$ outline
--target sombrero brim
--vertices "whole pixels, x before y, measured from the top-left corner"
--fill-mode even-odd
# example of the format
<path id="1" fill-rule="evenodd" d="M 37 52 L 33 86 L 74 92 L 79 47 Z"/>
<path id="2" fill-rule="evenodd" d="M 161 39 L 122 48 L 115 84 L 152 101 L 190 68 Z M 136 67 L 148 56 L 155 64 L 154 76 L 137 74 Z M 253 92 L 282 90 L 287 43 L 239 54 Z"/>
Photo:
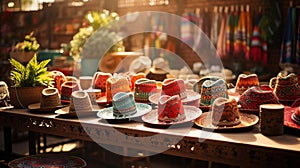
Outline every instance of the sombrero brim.
<path id="1" fill-rule="evenodd" d="M 300 127 L 300 123 L 299 121 L 297 125 L 297 119 L 296 121 L 293 117 L 294 111 L 295 111 L 297 107 L 293 107 L 285 106 L 284 113 L 284 126 L 295 129 L 298 129 L 299 131 Z"/>
<path id="2" fill-rule="evenodd" d="M 200 96 L 200 94 L 196 92 L 189 90 L 186 91 L 187 95 L 187 98 L 181 100 L 184 105 L 198 104 L 196 105 L 199 106 Z M 149 101 L 154 104 L 158 104 L 158 101 L 161 95 L 161 93 L 156 93 L 154 94 L 149 97 Z"/>
<path id="3" fill-rule="evenodd" d="M 97 112 L 99 112 L 100 109 L 97 109 L 100 107 L 96 107 L 92 106 L 95 108 L 91 111 L 86 111 L 74 112 L 70 112 L 70 106 L 65 107 L 60 109 L 55 110 L 55 113 L 59 115 L 56 117 L 65 118 L 76 118 L 81 117 L 96 116 Z"/>
<path id="4" fill-rule="evenodd" d="M 241 113 L 240 112 L 240 117 L 241 123 L 237 125 L 233 126 L 225 126 L 227 127 L 216 126 L 212 124 L 212 119 L 209 115 L 210 112 L 203 113 L 200 117 L 195 120 L 195 124 L 200 127 L 203 128 L 207 129 L 220 130 L 221 130 L 240 129 L 250 127 L 254 125 L 259 122 L 259 117 L 253 114 Z"/>
<path id="5" fill-rule="evenodd" d="M 67 105 L 61 105 L 53 107 L 40 107 L 40 104 L 42 103 L 37 103 L 33 104 L 30 104 L 28 107 L 29 111 L 31 112 L 38 113 L 42 113 L 53 112 L 58 109 L 65 107 Z"/>
<path id="6" fill-rule="evenodd" d="M 185 115 L 185 119 L 184 119 L 180 121 L 167 122 L 163 122 L 158 120 L 158 113 L 157 109 L 153 110 L 142 117 L 142 120 L 146 123 L 153 125 L 166 126 L 171 125 L 180 124 L 192 121 L 199 117 L 202 113 L 202 110 L 198 108 L 193 106 L 183 105 Z"/>
<path id="7" fill-rule="evenodd" d="M 136 118 L 142 116 L 146 114 L 152 110 L 152 107 L 150 105 L 143 103 L 136 103 L 136 108 L 137 112 L 136 113 L 132 115 L 122 116 L 114 116 L 113 113 L 113 107 L 108 107 L 100 110 L 97 114 L 98 117 L 102 119 L 111 120 L 118 120 L 123 119 Z"/>

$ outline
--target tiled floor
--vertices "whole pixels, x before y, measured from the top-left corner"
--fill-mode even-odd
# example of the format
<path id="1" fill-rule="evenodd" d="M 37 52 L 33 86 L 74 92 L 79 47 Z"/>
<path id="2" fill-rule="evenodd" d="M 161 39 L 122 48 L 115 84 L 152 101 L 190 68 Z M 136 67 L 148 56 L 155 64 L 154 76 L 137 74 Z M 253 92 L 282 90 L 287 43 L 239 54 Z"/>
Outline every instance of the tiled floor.
<path id="1" fill-rule="evenodd" d="M 111 152 L 104 149 L 100 147 L 96 144 L 89 142 L 76 141 L 74 142 L 65 144 L 64 146 L 60 145 L 53 148 L 47 148 L 46 152 L 63 152 L 66 154 L 74 156 L 78 156 L 86 160 L 87 164 L 87 168 L 144 168 L 148 167 L 159 168 L 195 168 L 193 167 L 202 168 L 210 167 L 217 168 L 234 168 L 231 166 L 216 163 L 210 164 L 206 161 L 193 160 L 179 157 L 170 156 L 162 154 L 152 155 L 154 156 L 140 158 L 124 157 Z M 19 137 L 18 141 L 14 142 L 13 147 L 13 153 L 18 155 L 9 156 L 2 152 L 4 148 L 3 143 L 3 133 L 0 127 L 0 168 L 5 168 L 8 161 L 28 154 L 28 144 L 26 138 L 26 133 L 21 134 L 18 135 Z M 58 137 L 48 136 L 47 139 L 47 144 L 51 144 L 61 142 L 62 138 Z"/>

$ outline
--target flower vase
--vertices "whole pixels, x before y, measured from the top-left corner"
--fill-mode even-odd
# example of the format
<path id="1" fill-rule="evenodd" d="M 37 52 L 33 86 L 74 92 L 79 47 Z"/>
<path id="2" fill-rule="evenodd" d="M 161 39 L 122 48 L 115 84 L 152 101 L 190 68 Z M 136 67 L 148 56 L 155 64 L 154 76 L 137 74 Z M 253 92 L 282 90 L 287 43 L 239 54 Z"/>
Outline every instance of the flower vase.
<path id="1" fill-rule="evenodd" d="M 12 58 L 20 62 L 21 63 L 27 63 L 32 59 L 36 52 L 31 52 L 33 51 L 27 52 L 18 51 L 14 51 L 10 53 L 10 58 Z"/>

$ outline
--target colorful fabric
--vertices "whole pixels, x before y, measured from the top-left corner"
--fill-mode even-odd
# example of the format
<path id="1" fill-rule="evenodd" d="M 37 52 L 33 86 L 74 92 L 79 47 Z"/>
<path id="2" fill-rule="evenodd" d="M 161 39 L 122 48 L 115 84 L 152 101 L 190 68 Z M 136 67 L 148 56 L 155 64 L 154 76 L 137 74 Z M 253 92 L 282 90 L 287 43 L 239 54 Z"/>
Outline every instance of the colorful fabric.
<path id="1" fill-rule="evenodd" d="M 217 42 L 217 53 L 219 57 L 224 57 L 226 54 L 226 40 L 227 42 L 226 37 L 228 36 L 226 36 L 227 16 L 229 16 L 225 13 L 224 12 L 222 19 L 220 28 L 219 35 Z"/>
<path id="2" fill-rule="evenodd" d="M 216 46 L 217 44 L 218 39 L 219 31 L 221 27 L 222 15 L 220 13 L 216 12 L 214 12 L 212 16 L 212 19 L 211 24 L 212 22 L 211 28 L 210 37 L 212 44 Z"/>
<path id="3" fill-rule="evenodd" d="M 262 58 L 262 44 L 260 32 L 258 25 L 261 19 L 262 15 L 260 14 L 258 14 L 254 23 L 253 30 L 252 38 L 251 39 L 250 56 L 249 58 L 255 62 L 259 62 Z"/>
<path id="4" fill-rule="evenodd" d="M 245 39 L 246 29 L 246 22 L 245 24 L 246 19 L 245 16 L 246 16 L 244 11 L 243 11 L 239 13 L 241 14 L 240 15 L 238 23 L 234 30 L 234 55 L 240 55 L 242 51 L 242 43 Z"/>
<path id="5" fill-rule="evenodd" d="M 193 46 L 194 40 L 194 35 L 193 26 L 195 26 L 191 23 L 195 23 L 197 22 L 197 18 L 195 14 L 191 13 L 184 13 L 181 22 L 181 37 L 182 41 L 191 46 Z"/>
<path id="6" fill-rule="evenodd" d="M 296 42 L 296 48 L 295 63 L 299 65 L 300 65 L 300 15 L 298 15 L 298 24 Z"/>
<path id="7" fill-rule="evenodd" d="M 293 51 L 293 17 L 295 10 L 293 7 L 289 7 L 288 12 L 287 26 L 284 33 L 282 42 L 281 46 L 281 50 L 280 63 L 291 63 L 293 62 L 293 58 L 292 58 L 294 54 Z"/>
<path id="8" fill-rule="evenodd" d="M 229 13 L 230 14 L 227 14 L 226 30 L 226 54 L 230 54 L 230 53 L 232 50 L 233 32 L 234 34 L 234 18 L 233 13 Z"/>
<path id="9" fill-rule="evenodd" d="M 246 20 L 246 32 L 245 43 L 243 43 L 244 54 L 246 59 L 249 60 L 250 56 L 250 51 L 251 41 L 252 33 L 253 29 L 252 31 L 252 25 L 253 27 L 252 22 L 251 15 L 249 11 L 246 11 L 245 15 L 247 16 L 245 16 Z"/>
<path id="10" fill-rule="evenodd" d="M 211 46 L 209 46 L 207 45 L 211 43 L 208 43 L 208 38 L 210 35 L 210 27 L 209 23 L 210 23 L 209 17 L 209 13 L 205 11 L 200 14 L 197 14 L 197 23 L 195 23 L 199 26 L 195 28 L 197 29 L 201 28 L 201 31 L 195 30 L 194 33 L 195 33 L 194 37 L 194 43 L 193 48 L 196 52 L 197 50 L 199 51 L 202 49 L 206 49 Z"/>
<path id="11" fill-rule="evenodd" d="M 201 31 L 195 30 L 194 31 L 195 35 L 194 33 L 194 43 L 193 48 L 195 51 L 200 47 L 202 38 L 203 38 L 203 33 L 204 35 L 203 28 L 203 24 L 204 20 L 203 15 L 199 14 L 196 15 L 197 19 L 197 23 L 195 23 L 199 26 L 195 28 L 197 29 L 201 29 Z"/>

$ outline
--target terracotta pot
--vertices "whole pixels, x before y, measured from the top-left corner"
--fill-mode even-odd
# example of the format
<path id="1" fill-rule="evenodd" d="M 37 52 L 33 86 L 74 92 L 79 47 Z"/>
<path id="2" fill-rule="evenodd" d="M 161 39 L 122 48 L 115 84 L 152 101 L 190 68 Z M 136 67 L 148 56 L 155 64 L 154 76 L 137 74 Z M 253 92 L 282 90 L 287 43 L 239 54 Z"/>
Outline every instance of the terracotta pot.
<path id="1" fill-rule="evenodd" d="M 40 102 L 40 101 L 42 94 L 42 90 L 46 87 L 39 86 L 41 87 L 11 87 L 9 88 L 11 104 L 16 108 L 27 108 L 27 106 L 31 104 Z"/>
<path id="2" fill-rule="evenodd" d="M 13 58 L 18 61 L 22 63 L 26 63 L 30 61 L 33 57 L 35 53 L 36 52 L 28 52 L 14 51 L 16 52 L 11 52 L 10 55 L 11 58 Z"/>

